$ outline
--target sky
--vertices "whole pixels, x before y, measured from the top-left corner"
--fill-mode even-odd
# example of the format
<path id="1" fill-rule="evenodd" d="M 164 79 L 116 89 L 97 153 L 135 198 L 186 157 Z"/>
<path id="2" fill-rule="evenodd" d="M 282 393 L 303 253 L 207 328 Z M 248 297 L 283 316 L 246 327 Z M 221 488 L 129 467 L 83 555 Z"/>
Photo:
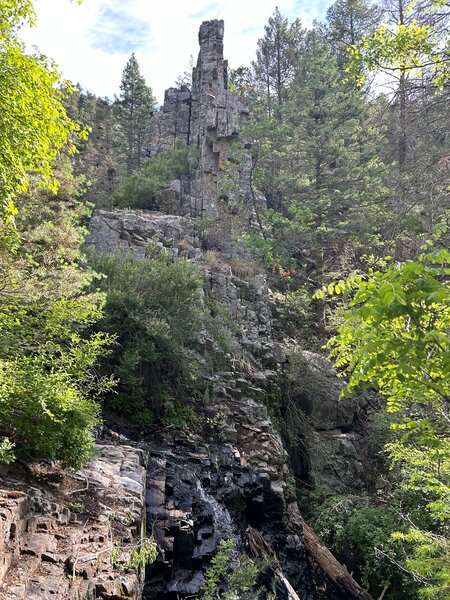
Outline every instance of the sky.
<path id="1" fill-rule="evenodd" d="M 323 19 L 331 0 L 121 0 L 83 0 L 82 5 L 66 0 L 36 0 L 35 5 L 38 18 L 37 26 L 24 30 L 22 36 L 28 46 L 37 46 L 41 52 L 55 60 L 66 79 L 97 95 L 112 98 L 118 93 L 122 71 L 132 52 L 136 55 L 141 71 L 159 103 L 162 103 L 165 89 L 174 85 L 176 79 L 189 68 L 190 55 L 197 61 L 198 49 L 198 30 L 202 21 L 216 18 L 225 20 L 224 54 L 232 68 L 249 64 L 254 59 L 257 41 L 264 34 L 264 27 L 277 5 L 281 13 L 291 21 L 298 17 L 304 26 L 311 26 L 313 19 Z"/>

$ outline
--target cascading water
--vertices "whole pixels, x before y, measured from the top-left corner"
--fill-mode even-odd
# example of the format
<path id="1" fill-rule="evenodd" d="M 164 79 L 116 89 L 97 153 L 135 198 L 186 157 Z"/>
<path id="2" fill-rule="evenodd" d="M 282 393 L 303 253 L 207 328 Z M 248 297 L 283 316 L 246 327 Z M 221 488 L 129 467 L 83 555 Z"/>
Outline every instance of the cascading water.
<path id="1" fill-rule="evenodd" d="M 207 505 L 211 509 L 215 536 L 217 540 L 224 539 L 233 539 L 236 543 L 237 537 L 230 513 L 224 505 L 219 503 L 216 498 L 207 492 L 203 486 L 200 480 L 197 479 L 197 485 L 196 485 L 199 497 L 203 503 Z"/>

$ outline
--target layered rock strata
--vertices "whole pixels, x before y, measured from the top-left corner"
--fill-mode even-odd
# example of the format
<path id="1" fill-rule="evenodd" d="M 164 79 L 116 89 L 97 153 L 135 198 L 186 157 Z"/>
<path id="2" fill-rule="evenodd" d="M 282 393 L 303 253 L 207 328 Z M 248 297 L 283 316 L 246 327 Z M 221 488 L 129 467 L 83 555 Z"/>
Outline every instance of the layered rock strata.
<path id="1" fill-rule="evenodd" d="M 246 531 L 251 527 L 260 533 L 277 558 L 278 569 L 273 575 L 278 598 L 296 598 L 289 591 L 291 587 L 303 600 L 315 598 L 310 570 L 306 558 L 293 481 L 288 468 L 288 457 L 269 415 L 270 401 L 277 402 L 279 392 L 276 351 L 271 335 L 271 321 L 266 277 L 249 269 L 244 275 L 240 264 L 239 275 L 233 272 L 233 265 L 217 251 L 213 265 L 208 254 L 201 251 L 201 239 L 197 236 L 195 219 L 149 212 L 98 211 L 91 222 L 90 246 L 101 252 L 120 249 L 138 257 L 146 255 L 146 247 L 158 248 L 173 259 L 188 257 L 205 271 L 205 292 L 227 309 L 236 325 L 234 353 L 223 354 L 206 336 L 198 345 L 199 360 L 213 357 L 213 367 L 204 375 L 209 387 L 205 403 L 199 410 L 199 431 L 190 434 L 178 431 L 170 431 L 146 438 L 145 430 L 141 435 L 141 441 L 149 455 L 147 490 L 148 523 L 154 532 L 160 552 L 157 562 L 149 570 L 143 596 L 146 600 L 186 598 L 199 593 L 204 575 L 220 539 L 233 537 L 237 550 L 244 551 L 247 543 Z M 298 520 L 291 519 L 297 513 Z"/>
<path id="2" fill-rule="evenodd" d="M 0 494 L 0 600 L 78 600 L 82 598 L 122 599 L 135 600 L 142 596 L 143 574 L 127 566 L 130 555 L 144 537 L 146 456 L 143 450 L 124 445 L 105 444 L 97 446 L 98 456 L 81 471 L 71 474 L 37 465 L 32 484 L 17 480 L 17 474 L 4 469 Z"/>
<path id="3" fill-rule="evenodd" d="M 90 225 L 89 246 L 99 252 L 124 251 L 141 258 L 158 249 L 174 260 L 186 258 L 195 262 L 205 273 L 205 293 L 229 311 L 234 325 L 234 347 L 230 355 L 220 351 L 205 332 L 196 349 L 198 360 L 203 363 L 208 390 L 203 406 L 199 406 L 198 427 L 191 433 L 169 430 L 149 435 L 142 429 L 139 442 L 148 451 L 147 500 L 148 523 L 154 533 L 160 552 L 156 563 L 148 569 L 143 597 L 147 600 L 180 600 L 198 597 L 204 576 L 221 538 L 233 538 L 237 552 L 249 552 L 258 545 L 270 565 L 262 579 L 263 597 L 290 600 L 369 598 L 307 528 L 305 537 L 295 495 L 295 481 L 289 469 L 289 459 L 273 420 L 280 405 L 280 380 L 286 355 L 273 340 L 272 320 L 266 279 L 248 259 L 233 237 L 245 221 L 251 218 L 251 190 L 249 180 L 249 159 L 242 152 L 238 161 L 233 155 L 231 145 L 237 138 L 248 111 L 241 99 L 227 90 L 227 65 L 223 58 L 223 21 L 210 21 L 202 24 L 199 35 L 200 51 L 191 89 L 168 89 L 162 109 L 151 118 L 148 134 L 148 155 L 152 156 L 174 146 L 178 140 L 199 150 L 199 165 L 192 179 L 171 182 L 166 201 L 161 204 L 160 212 L 136 211 L 97 211 Z M 225 192 L 224 181 L 232 165 L 234 192 Z"/>

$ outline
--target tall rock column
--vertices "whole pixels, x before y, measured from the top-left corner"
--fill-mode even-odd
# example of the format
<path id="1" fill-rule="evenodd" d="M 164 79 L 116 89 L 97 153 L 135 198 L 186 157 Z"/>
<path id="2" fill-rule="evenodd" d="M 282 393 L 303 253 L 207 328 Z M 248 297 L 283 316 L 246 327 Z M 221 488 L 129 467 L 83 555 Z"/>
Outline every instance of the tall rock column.
<path id="1" fill-rule="evenodd" d="M 218 204 L 218 179 L 221 165 L 228 157 L 229 141 L 232 131 L 227 130 L 228 118 L 226 109 L 227 101 L 226 78 L 226 63 L 223 58 L 223 44 L 224 22 L 215 20 L 204 22 L 200 28 L 199 35 L 200 51 L 196 68 L 193 71 L 192 100 L 192 139 L 199 152 L 199 173 L 193 187 L 194 196 L 198 199 L 197 210 L 203 216 L 219 216 L 220 212 Z M 238 123 L 233 132 L 238 134 Z"/>
<path id="2" fill-rule="evenodd" d="M 199 39 L 200 49 L 197 64 L 193 71 L 191 91 L 184 86 L 180 89 L 172 88 L 166 91 L 164 104 L 159 112 L 154 114 L 150 121 L 148 139 L 148 154 L 152 156 L 164 150 L 174 147 L 178 140 L 197 149 L 199 161 L 197 170 L 188 185 L 184 184 L 181 188 L 180 215 L 214 219 L 222 216 L 226 207 L 227 197 L 220 200 L 221 192 L 222 168 L 226 160 L 230 157 L 231 143 L 238 136 L 242 122 L 248 117 L 248 107 L 238 95 L 227 90 L 227 62 L 223 56 L 224 21 L 220 20 L 204 21 L 199 29 Z M 243 165 L 238 169 L 241 179 L 240 183 L 241 193 L 246 187 L 244 174 L 247 166 Z"/>

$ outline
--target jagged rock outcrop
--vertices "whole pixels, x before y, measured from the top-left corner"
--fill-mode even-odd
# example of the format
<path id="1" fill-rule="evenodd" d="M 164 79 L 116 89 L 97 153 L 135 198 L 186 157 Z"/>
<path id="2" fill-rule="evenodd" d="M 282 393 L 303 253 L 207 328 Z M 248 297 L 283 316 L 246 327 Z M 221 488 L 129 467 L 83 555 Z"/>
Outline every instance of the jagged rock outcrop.
<path id="1" fill-rule="evenodd" d="M 200 26 L 199 37 L 200 50 L 197 65 L 193 70 L 192 85 L 191 90 L 184 86 L 180 89 L 172 88 L 167 90 L 161 111 L 154 114 L 149 124 L 146 154 L 151 156 L 175 146 L 176 142 L 180 141 L 197 149 L 199 166 L 192 180 L 179 186 L 179 214 L 212 219 L 219 217 L 230 208 L 230 195 L 221 193 L 221 185 L 224 175 L 221 169 L 230 156 L 231 143 L 238 135 L 243 121 L 248 117 L 249 109 L 244 100 L 227 89 L 227 62 L 223 56 L 224 21 L 214 20 L 205 22 Z M 248 199 L 249 193 L 247 172 L 250 164 L 244 160 L 239 167 L 238 175 L 240 194 Z"/>
<path id="2" fill-rule="evenodd" d="M 52 506 L 52 490 L 35 498 L 31 490 L 6 489 L 0 511 L 3 525 L 4 557 L 3 568 L 5 599 L 86 598 L 137 598 L 141 592 L 139 573 L 127 572 L 127 546 L 133 542 L 132 520 L 141 529 L 143 504 L 143 456 L 149 456 L 146 475 L 147 531 L 154 534 L 159 550 L 158 560 L 147 570 L 142 597 L 146 600 L 180 600 L 197 597 L 220 538 L 234 538 L 236 549 L 271 559 L 261 580 L 263 598 L 278 600 L 371 600 L 307 528 L 306 535 L 296 499 L 295 481 L 289 466 L 289 458 L 275 424 L 281 395 L 280 378 L 287 355 L 274 341 L 267 280 L 232 238 L 243 222 L 250 220 L 249 160 L 244 156 L 237 162 L 231 154 L 231 147 L 249 110 L 239 97 L 227 90 L 227 65 L 223 58 L 223 21 L 208 21 L 199 28 L 200 55 L 193 76 L 193 88 L 167 91 L 164 106 L 150 121 L 148 151 L 150 156 L 183 142 L 198 149 L 200 163 L 192 179 L 173 182 L 160 212 L 136 211 L 97 211 L 91 221 L 87 246 L 99 252 L 123 251 L 141 257 L 156 251 L 165 252 L 173 261 L 183 257 L 193 261 L 205 272 L 205 293 L 229 311 L 234 325 L 234 346 L 229 355 L 215 346 L 206 331 L 194 351 L 205 366 L 206 393 L 195 430 L 189 433 L 170 428 L 150 433 L 145 428 L 123 431 L 134 438 L 132 446 L 117 437 L 117 445 L 102 444 L 100 457 L 78 475 L 82 480 L 76 498 L 81 514 L 75 514 L 67 499 L 76 488 L 59 489 Z M 238 198 L 224 189 L 224 163 L 231 159 Z M 123 554 L 119 554 L 122 571 L 111 564 L 111 531 L 121 543 Z M 16 585 L 14 565 L 18 559 L 22 572 Z"/>
<path id="3" fill-rule="evenodd" d="M 339 398 L 345 383 L 337 375 L 329 360 L 322 355 L 308 351 L 293 350 L 295 359 L 291 356 L 292 348 L 287 347 L 286 352 L 289 360 L 295 363 L 296 381 L 291 383 L 289 391 L 289 401 L 304 417 L 304 447 L 300 448 L 300 453 L 306 453 L 308 457 L 308 477 L 318 487 L 327 489 L 337 494 L 356 493 L 367 490 L 369 473 L 367 469 L 368 458 L 362 433 L 355 431 L 354 423 L 362 406 L 355 397 Z M 297 449 L 293 448 L 290 453 L 295 455 Z M 300 478 L 304 478 L 305 473 L 299 474 Z"/>
<path id="4" fill-rule="evenodd" d="M 18 473 L 4 467 L 2 471 L 2 487 L 0 491 L 0 600 L 77 600 L 84 598 L 120 598 L 135 600 L 141 597 L 143 581 L 141 573 L 126 567 L 130 553 L 144 534 L 146 457 L 143 450 L 129 446 L 104 443 L 97 447 L 98 457 L 77 473 L 66 473 L 37 464 L 31 483 L 18 479 Z M 116 556 L 114 565 L 112 559 L 114 552 Z"/>
<path id="5" fill-rule="evenodd" d="M 288 510 L 298 513 L 286 452 L 269 415 L 270 397 L 276 402 L 279 390 L 275 349 L 271 334 L 271 321 L 266 279 L 259 273 L 233 274 L 233 265 L 217 253 L 215 263 L 211 265 L 206 254 L 200 250 L 201 240 L 196 236 L 195 219 L 149 212 L 114 212 L 98 211 L 91 223 L 90 245 L 100 251 L 122 249 L 139 256 L 145 255 L 145 244 L 158 247 L 175 260 L 186 252 L 206 273 L 206 293 L 228 309 L 237 326 L 235 352 L 228 356 L 205 341 L 199 345 L 199 351 L 214 358 L 215 367 L 206 377 L 208 384 L 207 399 L 199 417 L 199 431 L 190 434 L 170 431 L 151 436 L 143 442 L 149 458 L 147 498 L 148 522 L 154 531 L 160 552 L 158 560 L 149 571 L 144 594 L 145 600 L 183 598 L 198 593 L 205 572 L 221 538 L 233 538 L 241 552 L 245 546 L 245 530 L 250 526 L 258 530 L 273 550 L 280 564 L 277 577 L 278 598 L 287 598 L 289 585 L 305 599 L 316 598 L 303 543 L 301 527 L 288 516 Z"/>

